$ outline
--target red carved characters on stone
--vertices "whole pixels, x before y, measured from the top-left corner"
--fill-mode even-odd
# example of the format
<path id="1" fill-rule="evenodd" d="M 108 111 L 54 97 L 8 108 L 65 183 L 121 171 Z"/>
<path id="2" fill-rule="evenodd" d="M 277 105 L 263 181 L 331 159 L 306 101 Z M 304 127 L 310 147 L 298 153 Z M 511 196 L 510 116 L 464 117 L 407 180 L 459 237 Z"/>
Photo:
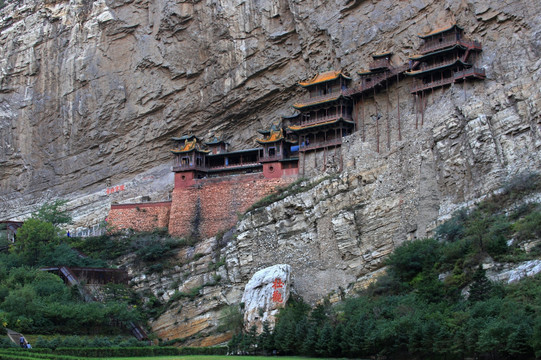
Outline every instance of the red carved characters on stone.
<path id="1" fill-rule="evenodd" d="M 277 289 L 281 289 L 285 285 L 280 278 L 276 278 L 273 283 L 272 288 L 273 288 L 272 301 L 275 302 L 281 303 L 283 302 L 283 298 L 281 292 Z"/>

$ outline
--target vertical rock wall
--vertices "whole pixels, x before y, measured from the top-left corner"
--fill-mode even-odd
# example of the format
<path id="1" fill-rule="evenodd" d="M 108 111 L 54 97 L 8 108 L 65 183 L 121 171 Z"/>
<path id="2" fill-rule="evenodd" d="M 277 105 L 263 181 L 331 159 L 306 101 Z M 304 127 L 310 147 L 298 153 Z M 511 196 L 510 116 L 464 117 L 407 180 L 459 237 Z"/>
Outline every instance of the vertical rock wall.
<path id="1" fill-rule="evenodd" d="M 467 35 L 484 44 L 479 65 L 488 70 L 485 83 L 430 95 L 429 107 L 446 108 L 445 121 L 426 112 L 425 123 L 442 123 L 432 131 L 433 145 L 427 143 L 436 159 L 439 181 L 448 208 L 455 201 L 474 195 L 508 175 L 524 168 L 539 169 L 537 152 L 539 147 L 539 56 L 541 47 L 539 18 L 531 9 L 537 4 L 531 0 L 500 3 L 482 0 L 452 1 L 448 0 L 403 2 L 389 1 L 298 1 L 275 0 L 248 2 L 234 0 L 179 2 L 167 0 L 23 1 L 2 8 L 0 44 L 0 179 L 0 218 L 13 218 L 35 209 L 36 205 L 52 197 L 78 198 L 77 208 L 93 214 L 81 207 L 106 210 L 110 198 L 95 196 L 108 186 L 132 180 L 134 176 L 169 162 L 168 143 L 170 136 L 191 132 L 201 135 L 223 135 L 230 143 L 251 145 L 258 129 L 291 112 L 290 104 L 303 93 L 295 82 L 331 68 L 348 70 L 357 82 L 356 71 L 365 68 L 373 52 L 394 51 L 393 63 L 399 64 L 415 53 L 421 42 L 417 35 L 456 22 L 465 28 Z M 371 115 L 382 114 L 379 142 L 383 153 L 398 149 L 397 93 L 390 89 L 390 123 L 387 119 L 387 98 L 376 95 L 377 101 L 363 110 L 365 126 L 363 133 L 372 150 L 376 148 L 376 128 Z M 409 81 L 399 84 L 404 141 L 414 141 L 418 133 L 406 130 L 415 122 L 413 100 L 408 91 Z M 494 135 L 491 153 L 477 153 L 477 142 Z M 464 184 L 456 195 L 454 182 Z M 471 101 L 463 101 L 464 93 Z"/>

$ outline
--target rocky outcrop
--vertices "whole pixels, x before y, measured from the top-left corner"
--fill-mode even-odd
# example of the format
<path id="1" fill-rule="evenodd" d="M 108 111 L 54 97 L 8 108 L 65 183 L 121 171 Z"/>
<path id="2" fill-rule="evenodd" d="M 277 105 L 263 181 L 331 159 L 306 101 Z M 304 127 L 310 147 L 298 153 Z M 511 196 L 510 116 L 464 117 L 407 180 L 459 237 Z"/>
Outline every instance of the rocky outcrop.
<path id="1" fill-rule="evenodd" d="M 541 272 L 541 260 L 531 260 L 516 264 L 505 264 L 491 263 L 483 264 L 483 268 L 487 269 L 486 275 L 490 280 L 495 281 L 509 283 L 517 282 L 526 277 L 532 277 Z"/>
<path id="2" fill-rule="evenodd" d="M 291 266 L 284 264 L 279 264 L 257 271 L 251 278 L 246 285 L 242 298 L 242 303 L 244 303 L 244 326 L 248 330 L 255 326 L 258 333 L 262 332 L 264 322 L 267 322 L 270 328 L 274 328 L 276 317 L 280 309 L 284 307 L 289 298 L 291 289 L 290 278 Z"/>

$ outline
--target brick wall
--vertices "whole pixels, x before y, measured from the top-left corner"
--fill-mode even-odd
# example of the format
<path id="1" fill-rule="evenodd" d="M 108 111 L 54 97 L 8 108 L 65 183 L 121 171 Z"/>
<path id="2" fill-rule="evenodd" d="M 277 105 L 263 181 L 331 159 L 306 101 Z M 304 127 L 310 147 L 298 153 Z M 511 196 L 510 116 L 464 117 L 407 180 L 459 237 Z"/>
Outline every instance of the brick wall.
<path id="1" fill-rule="evenodd" d="M 190 187 L 184 188 L 175 188 L 173 192 L 171 211 L 171 216 L 169 222 L 169 232 L 175 236 L 192 235 L 203 237 L 213 236 L 219 231 L 231 228 L 238 220 L 238 214 L 242 214 L 255 202 L 272 192 L 278 187 L 284 186 L 293 181 L 295 177 L 284 179 L 267 179 L 261 174 L 253 174 L 194 180 L 194 184 Z"/>
<path id="2" fill-rule="evenodd" d="M 107 220 L 109 224 L 119 229 L 131 228 L 140 231 L 150 231 L 158 227 L 168 227 L 169 223 L 171 205 L 171 201 L 166 202 L 146 203 L 111 205 L 111 209 Z"/>

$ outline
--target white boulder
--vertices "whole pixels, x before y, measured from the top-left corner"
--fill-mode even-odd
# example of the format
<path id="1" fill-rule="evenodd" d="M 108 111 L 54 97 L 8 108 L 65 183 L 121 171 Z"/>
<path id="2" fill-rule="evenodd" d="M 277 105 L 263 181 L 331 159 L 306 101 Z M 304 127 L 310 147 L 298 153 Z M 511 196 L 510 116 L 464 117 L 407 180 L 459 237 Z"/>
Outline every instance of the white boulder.
<path id="1" fill-rule="evenodd" d="M 276 316 L 280 308 L 284 307 L 290 295 L 291 280 L 290 279 L 291 269 L 290 265 L 284 264 L 279 264 L 257 271 L 247 284 L 242 299 L 244 306 L 244 325 L 247 330 L 255 325 L 258 333 L 262 333 L 263 322 L 267 321 L 272 329 L 275 324 Z"/>

